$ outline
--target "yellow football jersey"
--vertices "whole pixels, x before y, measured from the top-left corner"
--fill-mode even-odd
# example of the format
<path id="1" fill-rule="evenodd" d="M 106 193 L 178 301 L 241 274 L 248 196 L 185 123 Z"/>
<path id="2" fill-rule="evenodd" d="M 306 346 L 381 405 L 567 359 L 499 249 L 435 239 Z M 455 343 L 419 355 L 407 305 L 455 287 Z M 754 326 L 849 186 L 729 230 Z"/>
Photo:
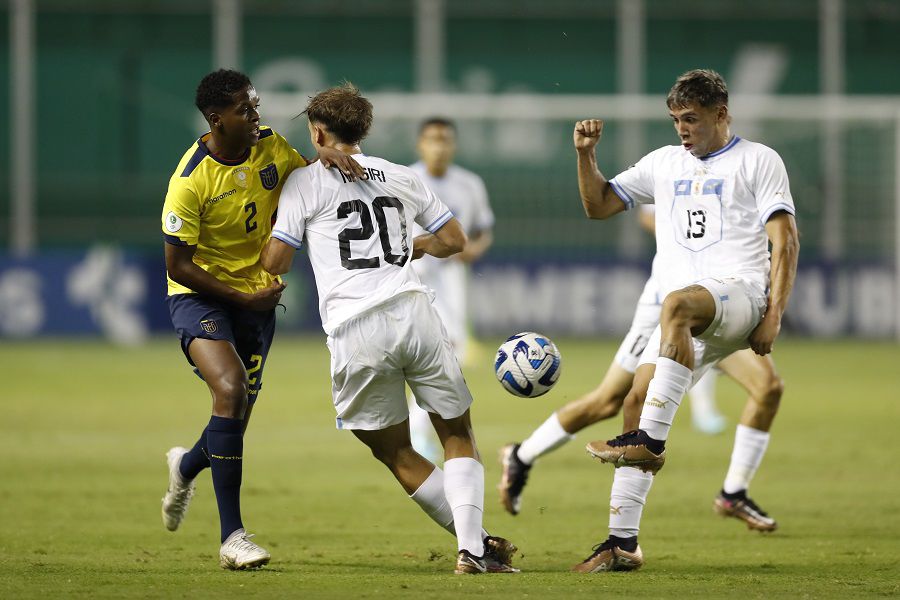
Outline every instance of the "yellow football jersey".
<path id="1" fill-rule="evenodd" d="M 307 165 L 307 161 L 281 136 L 268 127 L 260 127 L 259 141 L 244 160 L 228 161 L 211 154 L 205 144 L 211 134 L 205 134 L 185 153 L 170 180 L 162 215 L 162 230 L 167 243 L 197 246 L 193 261 L 221 281 L 240 291 L 252 293 L 270 285 L 274 278 L 259 265 L 259 255 L 272 230 L 273 217 L 284 181 L 293 170 Z M 189 289 L 168 278 L 168 295 L 193 292 Z"/>

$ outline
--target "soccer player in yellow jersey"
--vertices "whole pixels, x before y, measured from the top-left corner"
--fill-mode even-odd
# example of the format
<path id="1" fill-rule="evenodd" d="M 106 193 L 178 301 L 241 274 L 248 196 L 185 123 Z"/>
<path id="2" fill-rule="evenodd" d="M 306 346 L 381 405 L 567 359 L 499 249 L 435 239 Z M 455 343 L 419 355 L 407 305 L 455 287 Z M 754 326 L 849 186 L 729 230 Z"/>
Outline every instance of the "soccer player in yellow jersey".
<path id="1" fill-rule="evenodd" d="M 220 69 L 204 77 L 197 88 L 196 103 L 211 129 L 185 152 L 170 180 L 162 215 L 170 313 L 185 356 L 209 387 L 213 400 L 212 417 L 191 451 L 178 446 L 168 451 L 169 485 L 162 507 L 163 522 L 170 531 L 178 528 L 193 494 L 195 477 L 206 467 L 210 467 L 220 516 L 221 534 L 220 564 L 225 569 L 257 568 L 269 562 L 270 553 L 249 540 L 240 515 L 240 488 L 242 475 L 243 435 L 262 382 L 263 367 L 273 338 L 276 306 L 286 285 L 259 266 L 259 253 L 270 235 L 281 187 L 291 172 L 310 163 L 273 129 L 260 126 L 259 97 L 246 74 Z M 326 149 L 322 164 L 335 165 L 352 177 L 362 174 L 358 164 L 343 153 Z"/>

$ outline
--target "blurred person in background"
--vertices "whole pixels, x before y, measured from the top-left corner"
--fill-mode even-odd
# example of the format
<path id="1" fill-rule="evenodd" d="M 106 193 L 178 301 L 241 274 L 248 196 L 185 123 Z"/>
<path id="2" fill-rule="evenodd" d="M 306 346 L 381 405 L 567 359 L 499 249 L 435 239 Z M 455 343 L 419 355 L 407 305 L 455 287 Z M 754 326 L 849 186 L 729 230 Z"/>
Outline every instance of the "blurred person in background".
<path id="1" fill-rule="evenodd" d="M 275 309 L 285 285 L 258 265 L 260 252 L 270 234 L 279 194 L 287 175 L 309 162 L 280 135 L 260 124 L 260 98 L 247 76 L 234 70 L 218 70 L 203 77 L 196 91 L 195 103 L 211 128 L 184 153 L 169 182 L 162 217 L 170 315 L 186 359 L 209 388 L 213 402 L 211 419 L 192 448 L 175 447 L 168 450 L 169 486 L 162 503 L 162 518 L 167 530 L 176 531 L 183 519 L 195 489 L 195 477 L 209 466 L 220 518 L 220 565 L 226 569 L 258 568 L 271 560 L 269 552 L 252 542 L 242 523 L 240 504 L 244 434 L 262 383 L 262 374 L 275 329 Z M 343 153 L 326 150 L 337 165 L 352 175 L 362 174 L 357 164 Z"/>
<path id="2" fill-rule="evenodd" d="M 467 290 L 470 265 L 482 257 L 492 244 L 494 219 L 485 185 L 480 176 L 453 163 L 457 148 L 457 130 L 454 122 L 444 117 L 431 117 L 422 122 L 419 127 L 417 150 L 420 160 L 409 166 L 419 177 L 450 209 L 459 221 L 468 237 L 468 242 L 461 252 L 446 260 L 425 256 L 412 264 L 422 282 L 434 291 L 435 297 L 433 303 L 445 327 L 459 363 L 465 364 L 469 347 Z M 428 414 L 410 398 L 410 425 L 413 445 L 419 452 L 433 461 L 439 460 L 441 449 Z M 417 226 L 416 235 L 424 231 Z"/>
<path id="3" fill-rule="evenodd" d="M 498 487 L 501 504 L 510 514 L 517 515 L 521 509 L 522 496 L 532 468 L 538 458 L 552 452 L 574 439 L 576 433 L 597 422 L 614 417 L 622 408 L 626 396 L 631 388 L 641 355 L 659 322 L 662 305 L 655 270 L 651 268 L 651 274 L 639 299 L 632 323 L 601 383 L 593 390 L 556 411 L 521 443 L 511 443 L 502 448 L 500 454 L 502 473 Z M 768 432 L 776 414 L 783 391 L 783 385 L 770 356 L 761 357 L 747 349 L 736 352 L 719 362 L 697 381 L 690 390 L 693 426 L 707 434 L 719 433 L 724 426 L 724 419 L 715 407 L 715 386 L 718 370 L 725 372 L 749 393 L 737 432 L 735 447 L 723 487 L 725 494 L 747 489 L 735 475 L 747 467 L 747 459 L 737 440 L 741 438 L 744 428 Z M 773 531 L 777 526 L 775 521 L 758 509 L 734 511 L 727 515 L 742 519 L 750 528 L 762 531 Z M 655 232 L 655 212 L 652 205 L 640 205 L 638 215 L 642 228 Z M 624 431 L 635 429 L 638 423 L 633 419 L 624 423 Z M 754 472 L 762 458 L 761 453 L 750 461 Z M 717 499 L 716 510 L 721 513 Z M 632 410 L 632 418 L 638 414 Z"/>
<path id="4" fill-rule="evenodd" d="M 609 181 L 597 167 L 595 148 L 602 135 L 603 121 L 595 119 L 576 122 L 573 135 L 582 205 L 588 218 L 606 219 L 639 203 L 656 203 L 657 277 L 663 300 L 659 323 L 640 359 L 632 387 L 624 401 L 626 429 L 636 421 L 636 428 L 608 441 L 588 443 L 587 452 L 616 467 L 610 498 L 609 536 L 572 570 L 584 573 L 639 569 L 645 562 L 637 539 L 642 512 L 655 476 L 666 462 L 665 446 L 676 412 L 687 390 L 711 365 L 741 348 L 749 347 L 761 357 L 771 353 L 796 276 L 799 244 L 787 172 L 779 155 L 769 147 L 731 135 L 727 85 L 716 71 L 698 69 L 680 75 L 671 89 L 666 101 L 680 144 L 658 148 Z M 771 419 L 763 415 L 753 427 L 738 426 L 734 452 L 742 457 L 739 468 L 729 470 L 726 486 L 714 502 L 718 512 L 751 521 L 769 518 L 745 493 L 768 445 Z"/>

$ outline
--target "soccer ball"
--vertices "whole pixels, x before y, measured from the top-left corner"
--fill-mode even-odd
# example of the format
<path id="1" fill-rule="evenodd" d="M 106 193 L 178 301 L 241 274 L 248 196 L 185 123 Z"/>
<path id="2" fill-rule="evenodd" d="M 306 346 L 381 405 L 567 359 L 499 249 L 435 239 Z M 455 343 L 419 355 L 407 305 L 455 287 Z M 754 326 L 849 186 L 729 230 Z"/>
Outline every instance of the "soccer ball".
<path id="1" fill-rule="evenodd" d="M 559 378 L 561 371 L 561 358 L 558 348 L 548 337 L 532 332 L 522 332 L 508 338 L 498 349 L 495 360 L 495 373 L 498 380 L 507 391 L 519 397 L 535 397 L 543 395 L 550 390 Z"/>

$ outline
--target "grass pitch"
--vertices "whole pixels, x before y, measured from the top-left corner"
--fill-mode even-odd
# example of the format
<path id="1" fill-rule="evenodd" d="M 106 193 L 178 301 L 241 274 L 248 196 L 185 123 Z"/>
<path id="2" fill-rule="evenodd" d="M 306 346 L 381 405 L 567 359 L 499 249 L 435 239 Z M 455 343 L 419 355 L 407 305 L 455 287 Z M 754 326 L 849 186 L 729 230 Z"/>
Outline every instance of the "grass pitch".
<path id="1" fill-rule="evenodd" d="M 501 510 L 494 489 L 500 475 L 495 452 L 505 442 L 522 439 L 560 405 L 596 385 L 613 355 L 615 344 L 560 340 L 564 370 L 559 385 L 545 397 L 527 401 L 506 394 L 492 377 L 492 339 L 466 374 L 477 400 L 472 413 L 486 468 L 486 527 L 520 545 L 520 576 L 453 577 L 455 541 L 426 517 L 351 433 L 334 430 L 326 350 L 322 338 L 277 338 L 265 375 L 265 385 L 246 439 L 243 502 L 245 524 L 273 554 L 272 564 L 259 572 L 224 572 L 217 567 L 218 524 L 209 472 L 202 473 L 188 517 L 176 534 L 163 529 L 158 508 L 167 483 L 164 453 L 172 445 L 191 445 L 209 416 L 208 392 L 187 366 L 173 337 L 135 349 L 114 348 L 100 342 L 48 341 L 0 345 L 4 387 L 1 476 L 0 597 L 160 597 L 449 598 L 474 597 L 585 598 L 620 593 L 629 598 L 686 596 L 809 597 L 895 596 L 900 593 L 900 487 L 896 433 L 900 409 L 900 346 L 885 344 L 782 340 L 775 357 L 788 386 L 766 459 L 751 489 L 753 497 L 780 522 L 780 531 L 766 536 L 747 531 L 739 521 L 717 518 L 710 508 L 729 461 L 733 432 L 709 438 L 691 432 L 685 406 L 670 439 L 668 464 L 656 481 L 645 510 L 641 540 L 647 563 L 642 571 L 586 576 L 567 572 L 605 538 L 611 468 L 587 457 L 584 442 L 619 433 L 619 419 L 594 426 L 571 444 L 538 462 L 526 491 L 522 514 L 514 518 Z M 733 382 L 719 380 L 720 405 L 734 425 L 745 397 Z"/>

